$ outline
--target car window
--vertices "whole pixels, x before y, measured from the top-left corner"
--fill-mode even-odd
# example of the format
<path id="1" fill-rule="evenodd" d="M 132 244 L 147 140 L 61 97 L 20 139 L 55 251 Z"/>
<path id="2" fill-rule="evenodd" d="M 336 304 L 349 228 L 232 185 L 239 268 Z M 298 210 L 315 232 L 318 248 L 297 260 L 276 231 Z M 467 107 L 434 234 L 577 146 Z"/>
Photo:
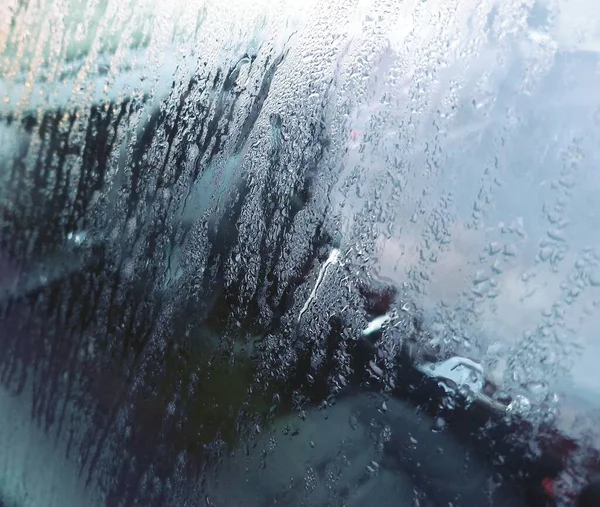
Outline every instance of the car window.
<path id="1" fill-rule="evenodd" d="M 264 1 L 83 1 L 7 0 L 0 13 L 0 505 L 156 505 L 440 505 L 531 505 L 532 483 L 544 498 L 567 505 L 598 468 L 598 398 L 600 237 L 597 233 L 600 108 L 600 11 L 592 0 Z M 550 452 L 561 456 L 555 471 L 541 470 Z"/>

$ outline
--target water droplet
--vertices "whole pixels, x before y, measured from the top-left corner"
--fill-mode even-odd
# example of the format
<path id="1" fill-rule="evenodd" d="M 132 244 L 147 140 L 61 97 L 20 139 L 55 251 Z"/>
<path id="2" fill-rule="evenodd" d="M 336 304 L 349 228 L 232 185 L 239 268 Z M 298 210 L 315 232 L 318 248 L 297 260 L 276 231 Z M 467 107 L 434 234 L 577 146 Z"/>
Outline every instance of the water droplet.
<path id="1" fill-rule="evenodd" d="M 488 250 L 490 255 L 494 255 L 500 252 L 501 250 L 501 246 L 499 243 L 495 242 L 491 242 L 488 247 Z"/>
<path id="2" fill-rule="evenodd" d="M 552 239 L 556 241 L 562 242 L 566 241 L 566 239 L 563 231 L 558 229 L 551 229 L 547 231 L 547 235 Z"/>
<path id="3" fill-rule="evenodd" d="M 381 377 L 383 376 L 383 372 L 372 360 L 368 362 L 371 369 L 377 376 Z"/>
<path id="4" fill-rule="evenodd" d="M 487 276 L 483 270 L 478 270 L 474 277 L 473 278 L 473 284 L 478 285 L 488 280 L 490 276 Z"/>
<path id="5" fill-rule="evenodd" d="M 600 270 L 597 270 L 589 274 L 588 278 L 590 285 L 596 287 L 600 287 Z"/>
<path id="6" fill-rule="evenodd" d="M 373 475 L 377 473 L 379 469 L 379 465 L 377 462 L 373 461 L 371 461 L 371 463 L 366 466 L 366 468 L 367 472 L 371 475 Z"/>
<path id="7" fill-rule="evenodd" d="M 518 251 L 516 246 L 512 244 L 508 244 L 510 245 L 505 245 L 504 248 L 503 252 L 505 256 L 510 257 L 514 257 L 517 255 L 517 251 Z"/>
<path id="8" fill-rule="evenodd" d="M 445 420 L 441 417 L 436 417 L 433 422 L 431 429 L 432 432 L 436 433 L 444 430 L 447 424 Z"/>
<path id="9" fill-rule="evenodd" d="M 492 266 L 491 267 L 492 271 L 496 274 L 501 274 L 502 272 L 501 262 L 499 258 L 496 258 Z"/>
<path id="10" fill-rule="evenodd" d="M 516 395 L 509 405 L 507 407 L 507 412 L 512 413 L 519 415 L 525 415 L 529 412 L 531 408 L 531 404 L 530 400 L 526 397 L 522 395 Z"/>

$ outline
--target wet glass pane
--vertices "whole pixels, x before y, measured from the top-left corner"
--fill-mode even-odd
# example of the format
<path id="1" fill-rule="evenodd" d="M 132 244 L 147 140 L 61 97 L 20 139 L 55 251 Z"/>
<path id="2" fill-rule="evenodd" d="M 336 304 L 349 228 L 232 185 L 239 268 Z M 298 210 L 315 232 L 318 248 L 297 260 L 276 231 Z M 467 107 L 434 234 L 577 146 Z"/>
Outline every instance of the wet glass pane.
<path id="1" fill-rule="evenodd" d="M 592 0 L 280 0 L 5 0 L 0 7 L 0 506 L 206 506 L 327 505 L 486 506 L 598 505 L 599 476 L 600 310 L 600 177 L 600 7 Z"/>

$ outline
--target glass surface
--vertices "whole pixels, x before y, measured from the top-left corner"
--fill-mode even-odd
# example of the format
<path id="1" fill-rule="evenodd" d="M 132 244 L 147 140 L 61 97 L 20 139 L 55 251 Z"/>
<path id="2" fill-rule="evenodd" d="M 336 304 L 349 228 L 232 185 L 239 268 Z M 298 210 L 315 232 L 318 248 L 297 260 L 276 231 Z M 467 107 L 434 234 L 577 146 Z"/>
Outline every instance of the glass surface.
<path id="1" fill-rule="evenodd" d="M 574 445 L 551 487 L 553 501 L 566 506 L 589 477 L 589 462 L 598 461 L 600 282 L 600 176 L 600 5 L 593 0 L 254 0 L 4 0 L 0 10 L 0 499 L 6 506 L 251 505 L 533 505 L 521 482 L 532 479 L 548 493 L 548 478 L 526 460 L 542 457 L 538 441 L 549 432 Z M 509 437 L 527 451 L 506 474 L 511 452 L 492 447 Z M 481 425 L 473 407 L 484 407 Z"/>

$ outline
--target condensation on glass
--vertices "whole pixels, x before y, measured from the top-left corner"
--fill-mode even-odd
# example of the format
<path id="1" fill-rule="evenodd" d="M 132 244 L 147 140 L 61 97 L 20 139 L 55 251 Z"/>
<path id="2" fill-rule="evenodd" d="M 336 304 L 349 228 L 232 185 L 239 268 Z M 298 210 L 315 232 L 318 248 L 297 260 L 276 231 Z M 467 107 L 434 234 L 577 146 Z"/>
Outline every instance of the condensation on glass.
<path id="1" fill-rule="evenodd" d="M 383 329 L 379 363 L 367 365 L 391 390 L 394 386 L 393 358 L 418 312 L 421 332 L 415 346 L 443 358 L 464 356 L 459 384 L 479 387 L 482 372 L 514 400 L 509 408 L 534 422 L 551 415 L 564 433 L 593 439 L 599 378 L 600 235 L 595 234 L 598 220 L 600 105 L 600 7 L 593 0 L 263 1 L 131 1 L 5 0 L 0 8 L 0 499 L 9 505 L 230 505 L 240 505 L 254 494 L 289 502 L 349 498 L 357 505 L 388 500 L 399 488 L 376 454 L 403 415 L 392 399 L 381 404 L 362 394 L 354 401 L 374 417 L 360 422 L 344 399 L 328 410 L 353 375 L 347 345 L 358 336 Z M 395 287 L 402 302 L 376 323 L 361 312 L 360 286 L 376 284 Z M 343 452 L 331 441 L 356 427 L 371 425 L 377 436 L 346 438 Z M 376 486 L 348 491 L 340 483 L 363 484 L 366 471 L 377 478 Z M 440 376 L 447 366 L 427 363 L 421 368 Z M 319 448 L 332 459 L 321 471 Z M 419 422 L 407 418 L 404 424 L 422 432 Z"/>

